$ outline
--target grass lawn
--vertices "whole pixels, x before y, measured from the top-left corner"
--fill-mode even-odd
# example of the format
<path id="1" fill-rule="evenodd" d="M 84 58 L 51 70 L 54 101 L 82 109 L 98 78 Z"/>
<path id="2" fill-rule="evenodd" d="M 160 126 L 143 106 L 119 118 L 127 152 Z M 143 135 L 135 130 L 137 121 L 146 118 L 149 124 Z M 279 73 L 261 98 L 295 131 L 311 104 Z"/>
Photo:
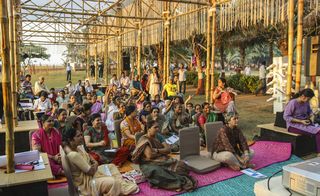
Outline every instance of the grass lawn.
<path id="1" fill-rule="evenodd" d="M 62 88 L 67 84 L 66 77 L 66 72 L 64 71 L 59 70 L 57 71 L 51 71 L 47 72 L 46 70 L 40 70 L 42 71 L 37 71 L 36 74 L 32 74 L 32 84 L 33 84 L 37 81 L 40 76 L 44 76 L 45 78 L 45 82 L 49 89 L 50 88 L 52 87 L 57 88 Z M 85 71 L 80 71 L 74 72 L 73 70 L 72 75 L 72 83 L 75 84 L 76 84 L 79 79 L 84 80 L 86 76 L 86 75 Z"/>
<path id="2" fill-rule="evenodd" d="M 239 126 L 243 131 L 248 139 L 250 139 L 255 135 L 259 134 L 259 130 L 257 127 L 258 124 L 269 123 L 274 122 L 275 115 L 273 113 L 273 108 L 272 103 L 267 103 L 266 100 L 271 96 L 256 96 L 249 94 L 244 95 L 240 95 L 236 96 L 236 106 L 240 116 Z M 40 75 L 45 77 L 45 82 L 49 88 L 53 87 L 58 88 L 63 88 L 66 84 L 66 75 L 65 71 L 52 71 L 48 72 L 42 71 L 32 75 L 32 81 L 33 85 Z M 78 71 L 76 72 L 72 72 L 72 81 L 74 85 L 79 79 L 84 80 L 85 76 L 85 71 Z M 195 103 L 203 103 L 205 99 L 204 94 L 200 96 L 194 96 L 191 102 Z M 190 94 L 195 94 L 195 88 L 188 85 L 186 97 Z"/>

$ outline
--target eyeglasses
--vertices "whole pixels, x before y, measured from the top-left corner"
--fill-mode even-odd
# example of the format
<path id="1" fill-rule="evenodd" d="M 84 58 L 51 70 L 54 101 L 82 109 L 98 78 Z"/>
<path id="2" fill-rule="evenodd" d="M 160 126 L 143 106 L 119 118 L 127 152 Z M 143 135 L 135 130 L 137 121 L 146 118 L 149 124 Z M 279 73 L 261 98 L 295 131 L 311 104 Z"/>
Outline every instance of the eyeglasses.
<path id="1" fill-rule="evenodd" d="M 48 119 L 50 120 L 45 121 L 49 123 L 55 121 L 51 119 Z"/>

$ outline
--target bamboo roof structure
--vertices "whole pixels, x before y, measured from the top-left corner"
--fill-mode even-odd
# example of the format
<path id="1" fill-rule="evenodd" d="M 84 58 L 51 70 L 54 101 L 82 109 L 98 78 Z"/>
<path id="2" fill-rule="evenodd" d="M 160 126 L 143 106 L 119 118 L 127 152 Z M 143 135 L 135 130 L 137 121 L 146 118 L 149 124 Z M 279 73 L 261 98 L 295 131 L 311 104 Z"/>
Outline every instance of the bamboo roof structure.
<path id="1" fill-rule="evenodd" d="M 164 15 L 168 12 L 168 18 L 170 21 L 171 41 L 182 40 L 187 39 L 194 34 L 205 34 L 207 29 L 206 27 L 208 10 L 212 8 L 212 0 L 179 0 L 174 1 L 164 0 L 58 0 L 22 0 L 20 5 L 21 21 L 21 25 L 20 34 L 22 43 L 57 44 L 66 44 L 71 43 L 77 45 L 90 44 L 90 55 L 93 55 L 96 42 L 98 54 L 102 54 L 104 50 L 104 40 L 108 39 L 108 50 L 111 52 L 117 50 L 117 40 L 120 39 L 125 43 L 123 47 L 136 47 L 139 28 L 141 29 L 142 41 L 142 46 L 154 45 L 163 41 L 163 31 L 165 20 Z M 288 0 L 224 0 L 220 1 L 216 1 L 217 7 L 217 31 L 231 31 L 234 29 L 249 28 L 261 22 L 265 27 L 279 23 L 282 23 L 288 20 L 287 8 L 288 4 Z M 318 13 L 319 0 L 305 0 L 306 6 Z M 168 6 L 168 10 L 165 10 L 165 6 Z"/>

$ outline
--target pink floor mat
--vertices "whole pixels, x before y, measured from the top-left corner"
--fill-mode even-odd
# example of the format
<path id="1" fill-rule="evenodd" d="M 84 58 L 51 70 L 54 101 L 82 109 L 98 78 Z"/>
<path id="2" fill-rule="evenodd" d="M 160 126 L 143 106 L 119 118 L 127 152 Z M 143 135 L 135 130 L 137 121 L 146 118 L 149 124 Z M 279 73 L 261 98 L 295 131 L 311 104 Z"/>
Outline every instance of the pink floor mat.
<path id="1" fill-rule="evenodd" d="M 254 150 L 254 155 L 252 163 L 256 164 L 256 169 L 260 169 L 275 163 L 284 161 L 289 159 L 291 155 L 291 144 L 289 143 L 274 142 L 268 141 L 259 141 L 249 148 Z M 243 174 L 240 172 L 233 171 L 227 168 L 221 168 L 217 170 L 207 174 L 201 175 L 193 173 L 190 174 L 198 180 L 198 186 L 200 187 L 215 183 L 232 178 Z M 146 196 L 161 196 L 174 195 L 179 193 L 161 189 L 157 189 L 151 188 L 147 182 L 139 184 L 140 192 L 135 195 L 141 196 L 145 195 Z"/>

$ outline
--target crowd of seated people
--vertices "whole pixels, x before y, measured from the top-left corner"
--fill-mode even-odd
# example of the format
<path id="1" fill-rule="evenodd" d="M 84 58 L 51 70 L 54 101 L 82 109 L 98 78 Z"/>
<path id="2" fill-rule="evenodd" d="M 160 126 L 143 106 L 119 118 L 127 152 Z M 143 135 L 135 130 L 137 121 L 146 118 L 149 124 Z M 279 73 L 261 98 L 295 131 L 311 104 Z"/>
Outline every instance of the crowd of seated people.
<path id="1" fill-rule="evenodd" d="M 99 192 L 109 195 L 117 195 L 121 194 L 117 180 L 110 178 L 98 176 L 97 166 L 101 164 L 113 164 L 121 167 L 126 161 L 132 161 L 140 164 L 141 170 L 151 185 L 155 187 L 179 191 L 191 191 L 197 187 L 197 183 L 188 173 L 188 167 L 182 162 L 167 156 L 172 152 L 177 151 L 178 145 L 166 144 L 166 139 L 173 135 L 179 135 L 179 130 L 191 126 L 199 126 L 202 138 L 206 137 L 203 133 L 205 123 L 217 121 L 216 115 L 213 111 L 216 107 L 207 103 L 193 105 L 191 95 L 186 99 L 180 94 L 173 78 L 161 89 L 161 76 L 155 67 L 152 74 L 144 73 L 142 82 L 137 75 L 132 82 L 127 74 L 123 73 L 120 82 L 114 74 L 102 97 L 100 92 L 87 81 L 83 85 L 81 79 L 74 87 L 70 81 L 66 86 L 67 90 L 60 90 L 54 101 L 49 100 L 47 91 L 42 91 L 37 95 L 33 93 L 35 111 L 40 111 L 44 113 L 41 117 L 41 128 L 32 135 L 32 148 L 48 154 L 52 171 L 55 176 L 64 176 L 59 151 L 59 145 L 63 146 L 71 165 L 71 169 L 75 184 L 80 187 L 81 193 L 85 194 L 93 191 L 86 183 L 95 177 Z M 232 116 L 231 120 L 227 118 L 225 127 L 219 131 L 218 137 L 214 145 L 216 149 L 210 157 L 226 164 L 231 168 L 236 170 L 240 168 L 253 167 L 249 162 L 253 154 L 245 144 L 246 140 L 235 122 L 238 116 Z M 121 143 L 117 145 L 117 151 L 113 154 L 108 153 L 107 150 L 115 147 L 112 140 L 116 140 L 115 128 L 115 121 L 121 121 L 120 126 Z M 31 77 L 27 76 L 26 81 L 22 88 L 24 91 L 28 87 Z M 38 83 L 45 89 L 43 76 Z M 143 87 L 142 83 L 147 81 L 148 87 Z M 221 96 L 221 92 L 217 92 L 217 99 Z M 152 94 L 148 93 L 147 89 L 151 90 Z M 147 79 L 148 74 L 153 78 Z M 162 176 L 163 171 L 168 175 Z M 217 111 L 219 112 L 226 113 L 226 111 Z M 137 137 L 138 133 L 141 137 Z"/>

